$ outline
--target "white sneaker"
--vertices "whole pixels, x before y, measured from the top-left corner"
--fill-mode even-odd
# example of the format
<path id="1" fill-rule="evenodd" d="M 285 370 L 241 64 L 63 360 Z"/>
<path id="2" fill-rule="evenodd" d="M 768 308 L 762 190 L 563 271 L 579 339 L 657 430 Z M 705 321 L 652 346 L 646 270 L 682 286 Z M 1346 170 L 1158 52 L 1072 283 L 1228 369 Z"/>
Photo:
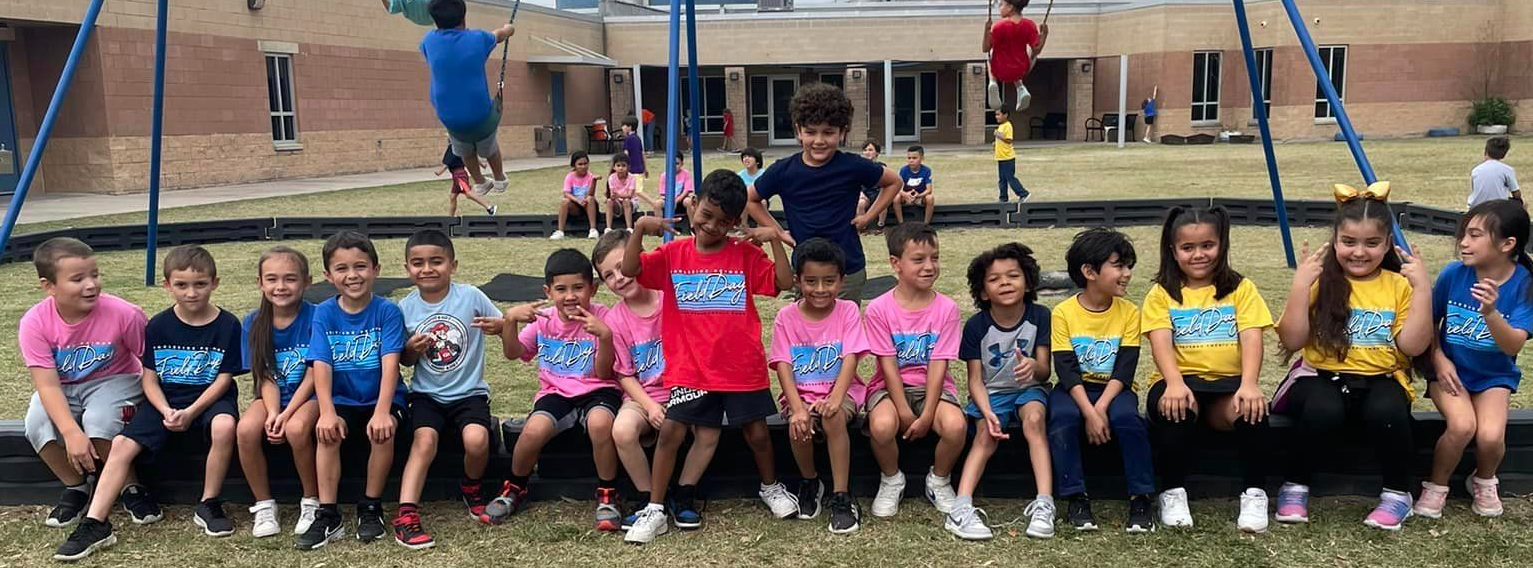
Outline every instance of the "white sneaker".
<path id="1" fill-rule="evenodd" d="M 1149 137 L 1146 137 L 1141 140 L 1145 143 L 1149 144 L 1153 143 Z"/>
<path id="2" fill-rule="evenodd" d="M 486 209 L 488 215 L 493 216 L 498 212 L 498 206 L 492 205 Z"/>
<path id="3" fill-rule="evenodd" d="M 1268 497 L 1264 490 L 1259 488 L 1249 488 L 1240 495 L 1240 507 L 1237 519 L 1237 526 L 1242 532 L 1251 533 L 1263 533 L 1267 531 L 1269 521 L 1268 512 Z"/>
<path id="4" fill-rule="evenodd" d="M 625 533 L 624 542 L 639 544 L 646 544 L 652 542 L 655 538 L 668 532 L 669 522 L 665 510 L 657 505 L 652 504 L 637 513 L 637 517 L 631 528 Z"/>
<path id="5" fill-rule="evenodd" d="M 550 240 L 561 240 L 565 238 L 564 232 L 559 230 L 555 230 L 550 236 Z"/>
<path id="6" fill-rule="evenodd" d="M 1185 488 L 1180 487 L 1164 491 L 1159 495 L 1160 522 L 1162 526 L 1188 528 L 1193 527 L 1193 519 L 1189 511 L 1187 494 Z"/>
<path id="7" fill-rule="evenodd" d="M 302 535 L 307 532 L 311 525 L 314 521 L 320 508 L 320 503 L 317 498 L 303 497 L 300 502 L 300 514 L 293 532 L 294 535 Z"/>
<path id="8" fill-rule="evenodd" d="M 879 487 L 871 507 L 871 513 L 876 517 L 891 517 L 898 513 L 900 501 L 904 493 L 906 482 L 903 472 L 899 472 L 892 476 L 880 476 Z"/>
<path id="9" fill-rule="evenodd" d="M 951 485 L 950 477 L 938 477 L 930 470 L 925 480 L 926 497 L 939 512 L 950 513 L 955 509 L 956 495 Z"/>
<path id="10" fill-rule="evenodd" d="M 603 235 L 610 234 L 613 230 L 610 226 L 602 232 Z"/>
<path id="11" fill-rule="evenodd" d="M 281 532 L 276 505 L 274 500 L 259 501 L 248 510 L 254 515 L 252 533 L 255 538 L 262 538 L 276 535 Z"/>
<path id="12" fill-rule="evenodd" d="M 505 193 L 508 187 L 508 181 L 504 179 L 497 180 L 492 180 L 492 191 L 495 193 Z"/>
<path id="13" fill-rule="evenodd" d="M 1052 497 L 1040 496 L 1030 503 L 1024 510 L 1024 514 L 1031 517 L 1026 531 L 1026 535 L 1033 538 L 1046 539 L 1053 538 L 1055 531 L 1054 527 L 1056 511 Z"/>
<path id="14" fill-rule="evenodd" d="M 961 539 L 975 541 L 993 539 L 993 533 L 988 524 L 988 520 L 984 511 L 971 505 L 955 505 L 953 511 L 948 514 L 944 523 L 944 528 L 953 535 Z"/>
<path id="15" fill-rule="evenodd" d="M 482 196 L 490 192 L 494 187 L 494 182 L 491 180 L 484 180 L 486 181 L 474 185 L 473 190 L 476 194 Z"/>
<path id="16" fill-rule="evenodd" d="M 771 485 L 761 485 L 759 495 L 769 508 L 774 516 L 779 519 L 795 518 L 798 513 L 798 502 L 795 496 L 789 492 L 785 485 L 779 481 Z"/>
<path id="17" fill-rule="evenodd" d="M 593 228 L 588 231 L 587 238 L 592 239 L 596 239 L 600 237 L 598 230 Z"/>

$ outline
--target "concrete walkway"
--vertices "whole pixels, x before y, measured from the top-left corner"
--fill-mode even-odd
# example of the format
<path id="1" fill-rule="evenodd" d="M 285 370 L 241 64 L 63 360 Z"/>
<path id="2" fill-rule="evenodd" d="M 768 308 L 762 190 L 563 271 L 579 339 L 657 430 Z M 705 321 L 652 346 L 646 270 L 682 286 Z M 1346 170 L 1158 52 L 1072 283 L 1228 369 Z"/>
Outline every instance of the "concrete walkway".
<path id="1" fill-rule="evenodd" d="M 290 179 L 255 183 L 168 191 L 162 191 L 160 198 L 161 209 L 244 200 L 316 193 L 435 180 L 442 179 L 433 175 L 434 168 L 424 168 L 314 178 Z M 56 221 L 82 217 L 147 211 L 147 193 L 115 195 L 61 192 L 28 197 L 18 218 L 20 224 Z M 505 172 L 514 172 L 568 165 L 568 157 L 558 157 L 509 160 L 504 163 Z"/>

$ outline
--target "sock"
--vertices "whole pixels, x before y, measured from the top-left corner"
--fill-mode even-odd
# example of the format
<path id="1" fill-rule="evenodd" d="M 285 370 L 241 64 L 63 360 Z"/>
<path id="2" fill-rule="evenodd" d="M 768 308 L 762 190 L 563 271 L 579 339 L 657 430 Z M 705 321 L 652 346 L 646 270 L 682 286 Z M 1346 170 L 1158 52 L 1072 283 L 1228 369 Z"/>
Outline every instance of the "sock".
<path id="1" fill-rule="evenodd" d="M 779 485 L 779 482 L 776 482 L 769 484 L 763 482 L 760 486 L 761 490 L 765 490 L 772 487 Z"/>
<path id="2" fill-rule="evenodd" d="M 1296 483 L 1286 482 L 1281 486 L 1280 491 L 1286 491 L 1304 493 L 1309 493 L 1309 487 L 1306 485 Z"/>
<path id="3" fill-rule="evenodd" d="M 650 503 L 651 495 L 650 491 L 641 491 L 635 493 L 633 502 L 638 503 L 642 503 L 646 504 Z"/>
<path id="4" fill-rule="evenodd" d="M 418 513 L 418 505 L 414 503 L 400 503 L 398 510 L 398 516 L 404 516 L 409 514 Z"/>
<path id="5" fill-rule="evenodd" d="M 338 517 L 340 513 L 339 507 L 337 503 L 321 503 L 320 508 L 321 512 L 327 515 L 332 515 Z"/>
<path id="6" fill-rule="evenodd" d="M 77 491 L 83 493 L 89 493 L 90 488 L 88 482 L 82 482 L 81 484 L 75 485 L 66 486 L 66 490 L 73 491 Z"/>
<path id="7" fill-rule="evenodd" d="M 954 504 L 955 508 L 960 507 L 972 507 L 973 502 L 972 500 L 972 496 L 968 495 L 960 495 L 956 497 Z"/>
<path id="8" fill-rule="evenodd" d="M 359 504 L 381 504 L 382 497 L 375 497 L 364 494 L 363 498 L 359 500 Z"/>
<path id="9" fill-rule="evenodd" d="M 812 477 L 807 477 L 803 479 L 803 482 L 812 485 L 820 483 L 817 475 Z"/>
<path id="10" fill-rule="evenodd" d="M 665 510 L 663 505 L 656 503 L 650 503 L 645 507 L 645 511 L 654 512 L 662 512 Z"/>
<path id="11" fill-rule="evenodd" d="M 1471 476 L 1472 481 L 1479 485 L 1488 485 L 1498 483 L 1498 478 L 1494 476 L 1487 478 L 1482 478 L 1477 474 Z"/>
<path id="12" fill-rule="evenodd" d="M 515 474 L 513 473 L 507 477 L 507 481 L 519 488 L 525 489 L 528 485 L 529 477 Z"/>
<path id="13" fill-rule="evenodd" d="M 615 479 L 602 479 L 598 478 L 597 488 L 598 490 L 603 489 L 615 489 L 617 483 Z"/>
<path id="14" fill-rule="evenodd" d="M 1052 495 L 1040 494 L 1035 497 L 1036 501 L 1046 502 L 1052 505 L 1054 503 L 1054 499 Z"/>
<path id="15" fill-rule="evenodd" d="M 1440 490 L 1446 490 L 1448 486 L 1436 484 L 1432 482 L 1428 481 L 1423 481 L 1423 487 L 1427 489 Z"/>
<path id="16" fill-rule="evenodd" d="M 266 500 L 257 501 L 255 504 L 256 507 L 264 507 L 266 506 L 275 507 L 276 503 L 275 499 L 270 499 Z"/>

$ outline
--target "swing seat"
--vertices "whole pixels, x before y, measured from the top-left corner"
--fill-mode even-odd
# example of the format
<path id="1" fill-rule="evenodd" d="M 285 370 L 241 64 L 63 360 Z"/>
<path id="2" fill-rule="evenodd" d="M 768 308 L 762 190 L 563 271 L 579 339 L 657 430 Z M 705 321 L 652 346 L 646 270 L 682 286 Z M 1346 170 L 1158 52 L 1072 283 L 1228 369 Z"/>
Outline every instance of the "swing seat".
<path id="1" fill-rule="evenodd" d="M 389 14 L 401 14 L 413 23 L 423 26 L 435 26 L 435 22 L 429 12 L 428 7 L 430 0 L 390 0 L 388 10 Z"/>

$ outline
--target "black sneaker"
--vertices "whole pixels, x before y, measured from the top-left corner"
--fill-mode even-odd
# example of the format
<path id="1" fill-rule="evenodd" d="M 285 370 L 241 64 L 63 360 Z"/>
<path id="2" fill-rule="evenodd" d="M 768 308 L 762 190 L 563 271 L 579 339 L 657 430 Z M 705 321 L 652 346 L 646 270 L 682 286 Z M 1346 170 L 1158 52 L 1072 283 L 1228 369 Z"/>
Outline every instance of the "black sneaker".
<path id="1" fill-rule="evenodd" d="M 824 494 L 824 486 L 819 478 L 801 480 L 797 493 L 798 510 L 797 519 L 807 520 L 816 518 L 820 512 L 820 501 Z"/>
<path id="2" fill-rule="evenodd" d="M 109 521 L 99 521 L 86 517 L 81 520 L 65 542 L 60 545 L 53 557 L 57 561 L 73 562 L 86 558 L 96 551 L 112 546 L 117 541 Z"/>
<path id="3" fill-rule="evenodd" d="M 1140 534 L 1155 531 L 1155 524 L 1151 510 L 1151 502 L 1148 496 L 1135 496 L 1130 499 L 1129 506 L 1128 522 L 1126 528 L 1126 532 L 1132 534 Z"/>
<path id="4" fill-rule="evenodd" d="M 833 494 L 828 501 L 828 505 L 830 512 L 830 518 L 829 531 L 834 534 L 850 534 L 856 532 L 860 529 L 860 522 L 861 514 L 859 505 L 849 492 L 839 492 Z"/>
<path id="5" fill-rule="evenodd" d="M 364 543 L 370 543 L 384 536 L 387 532 L 384 524 L 381 500 L 363 499 L 357 504 L 357 539 Z"/>
<path id="6" fill-rule="evenodd" d="M 1095 531 L 1099 529 L 1092 512 L 1090 498 L 1082 494 L 1070 498 L 1068 508 L 1068 517 L 1071 524 L 1077 531 Z"/>
<path id="7" fill-rule="evenodd" d="M 344 537 L 344 527 L 338 513 L 322 507 L 316 514 L 307 531 L 297 538 L 295 546 L 298 550 L 315 550 Z"/>
<path id="8" fill-rule="evenodd" d="M 700 528 L 703 522 L 703 516 L 695 504 L 697 487 L 694 485 L 676 486 L 667 497 L 669 502 L 666 508 L 671 514 L 675 525 L 678 529 L 689 530 Z"/>
<path id="9" fill-rule="evenodd" d="M 89 496 L 86 492 L 67 488 L 61 495 L 58 504 L 54 507 L 45 521 L 47 527 L 61 528 L 72 526 L 79 522 L 89 504 Z"/>
<path id="10" fill-rule="evenodd" d="M 130 516 L 133 523 L 141 525 L 150 524 L 160 521 L 163 517 L 162 509 L 158 503 L 143 485 L 133 484 L 125 487 L 120 496 L 121 503 Z"/>
<path id="11" fill-rule="evenodd" d="M 221 500 L 211 499 L 200 502 L 196 507 L 194 514 L 194 523 L 203 530 L 206 535 L 216 537 L 226 537 L 232 535 L 235 529 L 233 521 L 227 517 L 223 509 L 223 504 Z"/>

